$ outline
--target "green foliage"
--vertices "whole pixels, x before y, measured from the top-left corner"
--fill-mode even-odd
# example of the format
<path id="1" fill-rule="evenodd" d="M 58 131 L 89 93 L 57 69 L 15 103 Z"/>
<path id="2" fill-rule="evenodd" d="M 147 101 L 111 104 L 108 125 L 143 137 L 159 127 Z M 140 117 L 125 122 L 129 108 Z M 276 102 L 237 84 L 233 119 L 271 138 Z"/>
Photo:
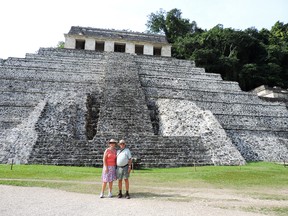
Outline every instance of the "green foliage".
<path id="1" fill-rule="evenodd" d="M 147 29 L 148 27 L 148 32 L 150 33 L 154 33 L 167 34 L 167 30 L 165 24 L 165 20 L 166 12 L 162 9 L 161 9 L 155 13 L 150 13 L 152 14 L 148 15 L 148 20 L 146 24 Z"/>
<path id="2" fill-rule="evenodd" d="M 162 9 L 161 9 L 155 13 L 151 13 L 148 17 L 148 22 L 147 20 L 146 26 L 148 30 L 147 31 L 151 33 L 156 33 L 165 34 L 167 38 L 167 39 L 170 43 L 174 43 L 177 38 L 179 37 L 183 37 L 188 34 L 190 33 L 194 33 L 202 30 L 198 28 L 196 23 L 194 20 L 191 24 L 189 20 L 190 19 L 186 19 L 182 18 L 182 12 L 178 9 L 173 9 L 168 12 L 167 12 Z"/>
<path id="3" fill-rule="evenodd" d="M 62 48 L 60 49 L 64 48 L 65 43 L 63 41 L 59 41 L 57 45 L 57 48 Z"/>
<path id="4" fill-rule="evenodd" d="M 284 88 L 288 88 L 288 24 L 277 21 L 270 31 L 262 28 L 259 32 L 256 28 L 249 28 L 243 31 L 229 28 L 225 28 L 220 24 L 209 30 L 204 31 L 198 27 L 195 21 L 191 22 L 187 19 L 181 18 L 181 11 L 178 9 L 173 9 L 167 13 L 162 9 L 155 13 L 151 13 L 148 17 L 147 27 L 150 32 L 165 34 L 172 46 L 172 56 L 176 58 L 194 60 L 197 66 L 205 68 L 207 72 L 215 73 L 219 73 L 224 80 L 237 81 L 242 89 L 246 91 L 250 90 L 260 85 L 277 86 Z"/>

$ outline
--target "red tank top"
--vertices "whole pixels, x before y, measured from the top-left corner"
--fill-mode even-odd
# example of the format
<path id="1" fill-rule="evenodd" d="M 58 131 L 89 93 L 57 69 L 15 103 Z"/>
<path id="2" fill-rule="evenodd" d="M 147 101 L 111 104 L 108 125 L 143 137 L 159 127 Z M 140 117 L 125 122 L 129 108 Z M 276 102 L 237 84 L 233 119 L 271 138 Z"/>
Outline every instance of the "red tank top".
<path id="1" fill-rule="evenodd" d="M 117 155 L 116 150 L 112 151 L 114 150 L 107 149 L 106 153 L 107 155 L 106 160 L 107 166 L 116 166 L 116 159 Z"/>

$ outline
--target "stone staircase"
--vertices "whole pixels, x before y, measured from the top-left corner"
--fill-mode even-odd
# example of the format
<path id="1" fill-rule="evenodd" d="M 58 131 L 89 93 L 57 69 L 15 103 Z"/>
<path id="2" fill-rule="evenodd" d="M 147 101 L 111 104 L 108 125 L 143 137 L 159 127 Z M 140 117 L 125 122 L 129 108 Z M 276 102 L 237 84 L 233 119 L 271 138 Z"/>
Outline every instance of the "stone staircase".
<path id="1" fill-rule="evenodd" d="M 201 144 L 201 139 L 198 137 L 168 137 L 140 135 L 130 135 L 127 141 L 129 148 L 133 154 L 133 158 L 137 160 L 136 166 L 141 168 L 150 167 L 174 167 L 200 165 L 214 165 L 211 159 L 211 152 Z M 65 139 L 64 137 L 54 137 L 53 141 L 48 137 L 44 137 L 40 140 L 38 139 L 30 156 L 29 163 L 40 164 L 66 165 L 75 166 L 102 166 L 103 154 L 107 145 L 107 136 L 96 136 L 93 141 L 81 141 Z M 106 134 L 110 137 L 115 136 Z"/>
<path id="2" fill-rule="evenodd" d="M 107 66 L 105 76 L 103 100 L 101 105 L 97 130 L 97 135 L 101 135 L 102 133 L 121 134 L 128 137 L 131 133 L 152 135 L 153 133 L 149 112 L 145 100 L 145 96 L 140 84 L 137 67 L 137 64 L 133 61 L 133 57 L 134 56 L 116 53 L 111 53 L 108 55 Z"/>
<path id="3" fill-rule="evenodd" d="M 158 62 L 158 67 L 155 68 L 153 59 L 147 58 L 139 59 L 141 84 L 143 87 L 152 111 L 156 116 L 159 111 L 156 104 L 159 99 L 166 98 L 173 100 L 178 100 L 180 105 L 183 101 L 190 101 L 203 111 L 211 111 L 234 144 L 247 161 L 263 160 L 268 161 L 280 161 L 287 160 L 288 150 L 287 152 L 288 134 L 288 113 L 284 104 L 278 103 L 270 103 L 259 99 L 255 94 L 241 91 L 237 83 L 224 81 L 217 75 L 206 73 L 197 68 L 187 69 L 185 73 L 177 73 L 177 70 L 170 66 L 166 67 L 166 62 Z M 191 125 L 198 123 L 192 122 Z M 271 151 L 273 148 L 278 150 Z"/>

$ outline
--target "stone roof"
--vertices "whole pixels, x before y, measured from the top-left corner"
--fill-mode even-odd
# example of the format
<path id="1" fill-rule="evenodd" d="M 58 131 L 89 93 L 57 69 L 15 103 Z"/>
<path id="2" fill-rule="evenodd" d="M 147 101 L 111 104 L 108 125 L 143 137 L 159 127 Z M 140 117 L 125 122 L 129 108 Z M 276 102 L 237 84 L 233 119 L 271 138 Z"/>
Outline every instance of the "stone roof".
<path id="1" fill-rule="evenodd" d="M 92 37 L 103 38 L 111 38 L 120 40 L 131 41 L 138 41 L 154 43 L 163 43 L 167 44 L 168 42 L 165 36 L 161 35 L 135 32 L 106 29 L 93 28 L 89 27 L 72 26 L 68 34 L 69 35 L 79 35 Z"/>
<path id="2" fill-rule="evenodd" d="M 287 99 L 288 97 L 288 89 L 282 89 L 281 87 L 273 86 L 275 87 L 270 87 L 267 85 L 262 85 L 258 87 L 255 87 L 257 88 L 251 90 L 251 92 L 256 92 L 257 94 L 261 92 L 267 90 L 265 91 L 269 91 L 275 93 L 279 93 L 285 95 L 287 95 Z"/>

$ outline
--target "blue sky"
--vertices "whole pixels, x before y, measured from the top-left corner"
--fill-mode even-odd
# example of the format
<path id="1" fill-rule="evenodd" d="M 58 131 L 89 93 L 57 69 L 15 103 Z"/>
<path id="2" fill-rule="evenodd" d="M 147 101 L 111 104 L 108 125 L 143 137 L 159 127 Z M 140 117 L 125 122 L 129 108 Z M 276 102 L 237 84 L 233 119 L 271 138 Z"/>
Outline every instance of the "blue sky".
<path id="1" fill-rule="evenodd" d="M 270 29 L 278 20 L 288 24 L 288 0 L 107 0 L 103 1 L 95 0 L 71 0 L 67 1 L 61 0 L 9 0 L 1 2 L 1 7 L 0 18 L 1 22 L 0 45 L 0 58 L 5 59 L 9 57 L 25 57 L 25 53 L 35 53 L 41 47 L 55 47 L 59 41 L 64 41 L 64 33 L 68 32 L 71 26 L 76 26 L 117 29 L 121 30 L 126 29 L 143 32 L 146 28 L 147 17 L 150 13 L 155 12 L 162 8 L 166 11 L 176 8 L 182 10 L 182 17 L 197 22 L 198 26 L 204 29 L 209 29 L 218 24 L 223 24 L 225 28 L 231 27 L 231 28 L 243 30 L 253 26 L 259 30 L 265 28 Z"/>

